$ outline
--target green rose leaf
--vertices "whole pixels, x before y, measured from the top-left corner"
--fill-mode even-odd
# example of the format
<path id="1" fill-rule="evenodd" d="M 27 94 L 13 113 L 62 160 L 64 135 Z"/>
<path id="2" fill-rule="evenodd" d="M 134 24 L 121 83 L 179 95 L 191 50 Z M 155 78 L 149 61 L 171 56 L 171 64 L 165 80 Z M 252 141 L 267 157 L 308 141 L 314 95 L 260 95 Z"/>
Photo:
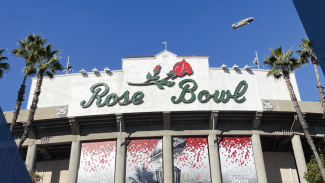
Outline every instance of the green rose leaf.
<path id="1" fill-rule="evenodd" d="M 160 77 L 155 75 L 153 76 L 152 76 L 150 80 L 156 80 Z"/>
<path id="2" fill-rule="evenodd" d="M 175 75 L 174 73 L 171 78 L 174 79 L 177 77 L 176 73 Z"/>
<path id="3" fill-rule="evenodd" d="M 169 81 L 168 81 L 167 80 L 166 85 L 169 87 L 173 85 L 174 85 L 175 82 Z"/>
<path id="4" fill-rule="evenodd" d="M 174 73 L 172 69 L 168 74 L 167 72 L 167 76 L 172 76 Z"/>
<path id="5" fill-rule="evenodd" d="M 165 79 L 163 80 L 160 81 L 161 84 L 165 84 L 167 82 Z"/>
<path id="6" fill-rule="evenodd" d="M 151 75 L 149 71 L 147 75 L 146 76 L 146 77 L 148 81 L 151 80 L 152 75 Z"/>
<path id="7" fill-rule="evenodd" d="M 160 82 L 155 82 L 155 83 L 159 89 L 164 89 L 164 88 Z"/>

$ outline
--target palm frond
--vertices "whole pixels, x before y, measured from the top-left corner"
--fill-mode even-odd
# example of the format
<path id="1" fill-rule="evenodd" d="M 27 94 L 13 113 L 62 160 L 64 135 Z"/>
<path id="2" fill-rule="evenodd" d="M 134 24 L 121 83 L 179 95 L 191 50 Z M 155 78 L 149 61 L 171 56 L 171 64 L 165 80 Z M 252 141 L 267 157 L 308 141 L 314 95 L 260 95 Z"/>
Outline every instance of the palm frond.
<path id="1" fill-rule="evenodd" d="M 3 52 L 7 50 L 6 49 L 2 49 L 1 51 L 0 49 L 0 61 L 3 60 L 7 60 L 9 58 L 2 56 L 2 54 Z"/>
<path id="2" fill-rule="evenodd" d="M 0 51 L 0 55 L 7 50 L 5 49 L 1 49 Z"/>
<path id="3" fill-rule="evenodd" d="M 296 69 L 301 67 L 302 65 L 302 63 L 299 59 L 295 58 L 291 58 L 289 59 L 290 63 L 288 66 L 289 67 L 289 71 L 293 71 L 296 70 Z"/>
<path id="4" fill-rule="evenodd" d="M 41 63 L 40 61 L 37 69 L 38 71 L 42 70 L 46 71 L 44 73 L 49 76 L 52 77 L 53 77 L 57 70 L 63 70 L 63 66 L 59 63 L 59 60 L 61 57 L 55 55 L 61 51 L 62 50 L 56 50 L 52 51 L 52 44 L 48 44 L 40 51 L 41 59 Z"/>
<path id="5" fill-rule="evenodd" d="M 280 72 L 280 68 L 278 67 L 276 67 L 272 70 L 268 71 L 267 76 L 267 77 L 272 76 L 277 79 L 281 78 L 282 77 L 282 73 Z"/>
<path id="6" fill-rule="evenodd" d="M 0 69 L 9 70 L 10 69 L 10 65 L 7 63 L 0 63 Z"/>
<path id="7" fill-rule="evenodd" d="M 299 53 L 299 59 L 302 64 L 308 64 L 309 62 L 309 58 L 311 58 L 311 55 L 309 54 L 310 53 L 304 50 L 298 50 L 295 52 Z"/>
<path id="8" fill-rule="evenodd" d="M 294 51 L 292 48 L 288 50 L 285 55 L 285 60 L 289 59 L 292 55 Z"/>
<path id="9" fill-rule="evenodd" d="M 44 43 L 45 45 L 46 40 L 39 35 L 35 35 L 29 34 L 26 38 L 19 41 L 18 42 L 20 48 L 13 49 L 11 52 L 16 57 L 24 59 L 26 63 L 26 68 L 24 68 L 24 70 L 25 74 L 32 73 L 33 75 L 36 70 L 36 69 L 31 68 L 37 66 L 35 65 L 36 63 L 41 61 L 41 53 L 40 53 L 43 48 Z M 29 72 L 29 70 L 33 71 L 34 72 Z"/>
<path id="10" fill-rule="evenodd" d="M 277 48 L 273 50 L 271 49 L 270 48 L 271 53 L 275 56 L 274 57 L 278 59 L 279 58 L 283 57 L 283 53 L 282 48 L 283 47 L 279 46 Z"/>
<path id="11" fill-rule="evenodd" d="M 50 79 L 54 78 L 54 74 L 49 71 L 47 71 L 43 74 L 46 76 L 49 76 L 50 78 Z"/>
<path id="12" fill-rule="evenodd" d="M 61 71 L 65 68 L 58 62 L 60 61 L 55 61 L 57 62 L 54 62 L 51 66 L 50 70 L 54 73 L 56 73 L 57 70 Z"/>
<path id="13" fill-rule="evenodd" d="M 0 54 L 0 61 L 3 60 L 8 60 L 8 58 L 6 57 L 2 57 Z"/>
<path id="14" fill-rule="evenodd" d="M 7 63 L 0 63 L 0 78 L 4 77 L 3 76 L 4 70 L 9 70 L 10 69 L 10 65 Z"/>
<path id="15" fill-rule="evenodd" d="M 32 76 L 36 75 L 37 71 L 34 67 L 33 68 L 27 69 L 24 70 L 24 73 L 28 76 Z"/>
<path id="16" fill-rule="evenodd" d="M 271 55 L 266 57 L 265 58 L 263 63 L 267 65 L 272 68 L 274 67 L 274 63 L 277 59 L 273 56 L 275 55 Z"/>
<path id="17" fill-rule="evenodd" d="M 318 65 L 319 63 L 317 59 L 316 55 L 309 39 L 307 38 L 302 38 L 302 43 L 298 46 L 302 49 L 300 49 L 296 52 L 300 54 L 299 59 L 302 63 L 302 64 L 306 64 L 309 63 L 309 59 L 312 59 L 312 63 Z"/>
<path id="18" fill-rule="evenodd" d="M 301 59 L 306 59 L 303 57 L 300 59 L 294 58 L 292 56 L 295 50 L 291 49 L 290 49 L 284 54 L 282 49 L 280 46 L 275 49 L 270 49 L 271 55 L 267 56 L 264 60 L 264 64 L 268 65 L 271 69 L 268 73 L 267 76 L 273 76 L 277 79 L 281 78 L 284 74 L 287 74 L 291 72 L 300 67 L 301 67 L 302 63 Z"/>

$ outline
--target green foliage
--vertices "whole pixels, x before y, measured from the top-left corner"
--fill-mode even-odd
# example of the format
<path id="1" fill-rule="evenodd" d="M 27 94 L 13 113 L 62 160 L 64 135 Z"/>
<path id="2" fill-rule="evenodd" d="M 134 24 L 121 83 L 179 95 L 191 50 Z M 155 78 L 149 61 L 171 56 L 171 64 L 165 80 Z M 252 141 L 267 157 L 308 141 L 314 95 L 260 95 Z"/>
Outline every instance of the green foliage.
<path id="1" fill-rule="evenodd" d="M 45 44 L 46 39 L 44 39 L 39 36 L 39 44 L 34 44 L 37 46 L 33 47 L 30 47 L 31 53 L 35 56 L 31 57 L 27 57 L 31 59 L 25 61 L 27 66 L 28 64 L 29 66 L 30 62 L 34 69 L 33 68 L 34 73 L 38 73 L 38 77 L 35 90 L 34 91 L 34 95 L 32 105 L 31 105 L 29 114 L 26 125 L 24 128 L 24 132 L 22 137 L 18 145 L 18 148 L 21 148 L 22 145 L 27 138 L 28 135 L 34 119 L 35 112 L 37 108 L 38 100 L 40 94 L 42 82 L 43 80 L 43 76 L 47 76 L 51 78 L 53 78 L 57 70 L 63 70 L 63 66 L 59 63 L 59 59 L 62 58 L 56 55 L 56 54 L 60 52 L 62 50 L 52 50 L 52 44 L 49 44 L 44 47 L 43 46 L 44 42 Z M 20 54 L 17 56 L 22 56 L 22 58 L 26 58 L 24 54 Z M 15 54 L 14 49 L 12 52 Z M 27 74 L 26 70 L 24 74 Z"/>
<path id="2" fill-rule="evenodd" d="M 25 60 L 26 64 L 26 66 L 23 70 L 25 75 L 29 76 L 34 75 L 35 75 L 37 71 L 36 72 L 35 64 L 40 61 L 40 55 L 39 55 L 42 48 L 46 41 L 46 39 L 40 37 L 40 35 L 33 35 L 29 34 L 26 38 L 19 41 L 18 42 L 19 48 L 16 48 L 10 52 L 17 57 Z"/>
<path id="3" fill-rule="evenodd" d="M 317 163 L 315 156 L 313 155 L 310 161 L 307 165 L 307 170 L 309 171 L 305 173 L 304 178 L 308 181 L 306 182 L 315 183 L 324 183 L 321 172 Z M 323 165 L 324 168 L 325 162 L 324 154 L 320 153 L 320 158 Z"/>
<path id="4" fill-rule="evenodd" d="M 0 78 L 2 78 L 4 70 L 9 70 L 10 68 L 9 64 L 1 61 L 9 59 L 7 57 L 3 57 L 2 54 L 5 50 L 6 49 L 2 49 L 1 51 L 0 49 Z"/>
<path id="5" fill-rule="evenodd" d="M 38 35 L 28 35 L 25 39 L 20 40 L 22 41 L 18 41 L 19 45 L 19 49 L 18 47 L 10 52 L 19 58 L 25 59 L 26 63 L 26 67 L 24 69 L 25 74 L 28 75 L 33 75 L 40 71 L 41 70 L 43 70 L 44 74 L 45 75 L 51 77 L 49 78 L 53 78 L 53 76 L 56 72 L 58 70 L 63 70 L 63 66 L 58 61 L 61 57 L 55 55 L 61 51 L 62 50 L 56 50 L 52 51 L 52 44 L 49 44 L 44 47 L 43 47 L 46 41 L 47 40 L 43 38 Z"/>
<path id="6" fill-rule="evenodd" d="M 308 39 L 309 38 L 303 38 L 302 41 L 301 45 L 299 47 L 301 48 L 295 52 L 299 53 L 299 60 L 300 60 L 302 64 L 307 64 L 309 63 L 309 59 L 312 59 L 312 62 L 315 62 L 316 65 L 319 65 L 318 61 L 310 42 Z"/>
<path id="7" fill-rule="evenodd" d="M 62 51 L 60 50 L 56 50 L 52 51 L 52 44 L 49 44 L 44 47 L 46 48 L 41 49 L 39 53 L 40 60 L 37 64 L 37 71 L 40 72 L 40 71 L 44 72 L 45 77 L 46 76 L 50 76 L 48 77 L 53 78 L 57 70 L 63 71 L 63 66 L 60 64 L 59 59 L 62 58 L 56 55 L 56 54 Z"/>
<path id="8" fill-rule="evenodd" d="M 267 76 L 274 76 L 275 79 L 278 79 L 285 75 L 289 74 L 290 72 L 294 71 L 302 66 L 301 62 L 296 58 L 293 58 L 291 57 L 294 51 L 292 49 L 288 50 L 284 55 L 284 53 L 281 47 L 280 46 L 275 49 L 270 49 L 271 55 L 264 58 L 264 64 L 268 65 L 271 69 L 268 73 Z"/>

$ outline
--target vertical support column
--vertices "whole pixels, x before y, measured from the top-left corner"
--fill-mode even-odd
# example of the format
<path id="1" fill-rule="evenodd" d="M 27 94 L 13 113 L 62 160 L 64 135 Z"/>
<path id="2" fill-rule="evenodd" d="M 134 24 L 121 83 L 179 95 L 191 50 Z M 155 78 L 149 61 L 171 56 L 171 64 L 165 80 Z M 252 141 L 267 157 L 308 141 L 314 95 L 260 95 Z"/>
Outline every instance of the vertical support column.
<path id="1" fill-rule="evenodd" d="M 37 146 L 38 145 L 34 144 L 34 140 L 32 140 L 33 143 L 28 146 L 26 158 L 26 166 L 28 171 L 30 171 L 34 170 L 35 165 L 36 161 L 37 151 Z"/>
<path id="2" fill-rule="evenodd" d="M 256 167 L 258 182 L 261 183 L 266 183 L 267 181 L 267 179 L 265 167 L 263 156 L 262 148 L 260 139 L 260 135 L 256 134 L 253 134 L 252 137 L 252 142 L 254 157 L 254 159 Z"/>
<path id="3" fill-rule="evenodd" d="M 117 139 L 116 152 L 116 160 L 115 177 L 115 183 L 124 183 L 125 181 L 126 163 L 126 138 L 124 137 Z M 121 138 L 121 142 L 120 140 Z"/>
<path id="4" fill-rule="evenodd" d="M 163 138 L 163 174 L 164 182 L 167 183 L 172 183 L 174 178 L 173 177 L 173 170 L 174 172 L 173 163 L 173 158 L 172 141 L 172 137 L 169 135 L 165 135 Z"/>
<path id="5" fill-rule="evenodd" d="M 215 135 L 209 135 L 208 138 L 209 157 L 210 162 L 211 174 L 211 179 L 212 183 L 222 183 L 220 163 L 219 156 L 219 151 L 217 141 L 217 136 Z"/>
<path id="6" fill-rule="evenodd" d="M 71 147 L 70 159 L 69 164 L 68 181 L 66 182 L 72 183 L 76 183 L 78 178 L 78 173 L 80 158 L 81 147 L 80 136 L 78 135 L 76 136 L 74 136 L 73 139 Z"/>
<path id="7" fill-rule="evenodd" d="M 170 130 L 171 128 L 170 113 L 170 111 L 164 111 L 163 114 L 163 129 L 166 130 Z"/>
<path id="8" fill-rule="evenodd" d="M 292 145 L 294 153 L 296 163 L 298 170 L 299 178 L 301 183 L 307 183 L 307 182 L 303 177 L 304 173 L 307 172 L 307 166 L 305 160 L 304 154 L 301 142 L 300 137 L 299 135 L 294 135 L 294 137 L 292 139 Z"/>

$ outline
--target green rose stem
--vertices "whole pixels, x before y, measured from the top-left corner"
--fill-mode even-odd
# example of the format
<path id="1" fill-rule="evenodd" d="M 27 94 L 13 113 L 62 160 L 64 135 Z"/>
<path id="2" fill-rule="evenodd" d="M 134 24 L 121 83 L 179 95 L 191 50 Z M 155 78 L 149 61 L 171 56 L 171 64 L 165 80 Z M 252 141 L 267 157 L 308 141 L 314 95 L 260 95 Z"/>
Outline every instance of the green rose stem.
<path id="1" fill-rule="evenodd" d="M 141 83 L 137 83 L 127 82 L 129 84 L 127 85 L 140 86 L 153 85 L 157 82 L 159 82 L 163 80 L 168 80 L 169 78 L 173 76 L 174 75 L 169 75 L 171 76 L 167 76 L 167 77 L 157 81 L 147 82 Z"/>

